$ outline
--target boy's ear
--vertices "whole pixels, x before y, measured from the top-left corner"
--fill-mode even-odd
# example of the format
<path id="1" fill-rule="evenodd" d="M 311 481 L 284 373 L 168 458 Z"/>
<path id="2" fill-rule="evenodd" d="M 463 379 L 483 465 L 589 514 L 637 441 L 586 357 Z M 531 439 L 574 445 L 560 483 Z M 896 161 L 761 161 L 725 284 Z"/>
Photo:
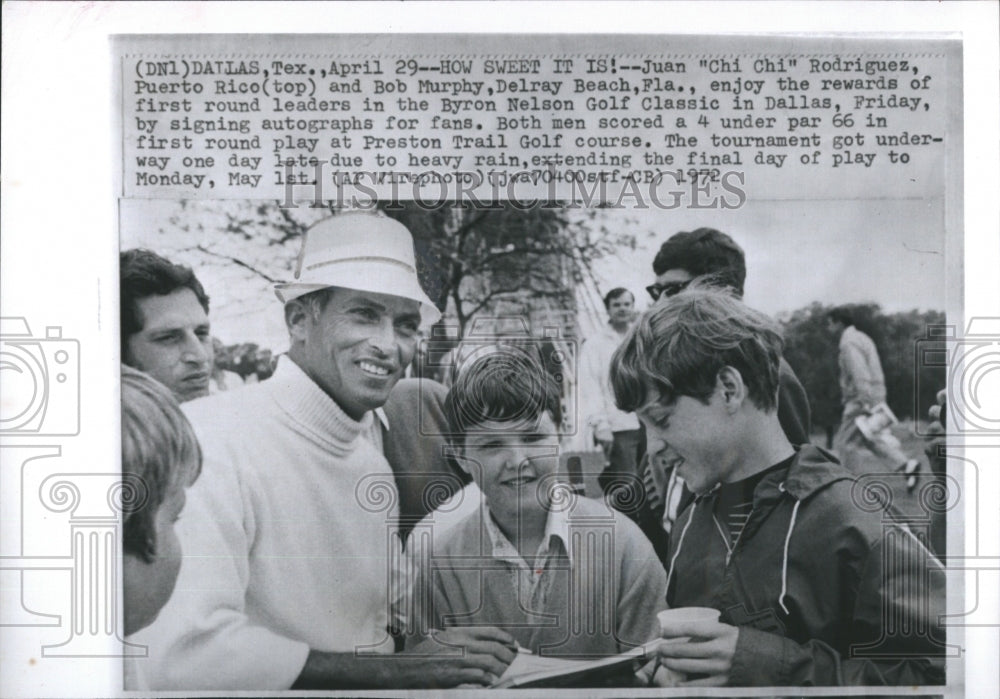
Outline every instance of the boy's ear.
<path id="1" fill-rule="evenodd" d="M 739 371 L 731 366 L 725 366 L 719 372 L 717 376 L 717 390 L 720 390 L 728 411 L 734 412 L 741 407 L 747 396 L 747 388 Z"/>

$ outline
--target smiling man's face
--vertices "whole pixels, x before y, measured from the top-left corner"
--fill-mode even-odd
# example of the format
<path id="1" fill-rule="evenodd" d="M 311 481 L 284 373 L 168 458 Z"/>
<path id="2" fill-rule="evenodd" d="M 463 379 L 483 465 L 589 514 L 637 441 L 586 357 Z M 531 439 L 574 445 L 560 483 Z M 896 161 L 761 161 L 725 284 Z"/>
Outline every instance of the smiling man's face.
<path id="1" fill-rule="evenodd" d="M 475 432 L 465 436 L 463 455 L 466 461 L 465 465 L 484 494 L 493 517 L 501 525 L 515 526 L 519 514 L 548 510 L 550 495 L 548 488 L 552 483 L 544 478 L 557 470 L 559 459 L 559 440 L 556 428 L 548 413 L 543 413 L 537 421 L 533 420 L 508 422 L 488 421 L 477 425 Z"/>
<path id="2" fill-rule="evenodd" d="M 390 295 L 334 287 L 324 309 L 315 316 L 307 311 L 299 320 L 301 326 L 295 330 L 303 342 L 300 366 L 352 419 L 358 420 L 368 411 L 382 406 L 414 357 L 420 320 L 419 305 L 416 301 Z"/>

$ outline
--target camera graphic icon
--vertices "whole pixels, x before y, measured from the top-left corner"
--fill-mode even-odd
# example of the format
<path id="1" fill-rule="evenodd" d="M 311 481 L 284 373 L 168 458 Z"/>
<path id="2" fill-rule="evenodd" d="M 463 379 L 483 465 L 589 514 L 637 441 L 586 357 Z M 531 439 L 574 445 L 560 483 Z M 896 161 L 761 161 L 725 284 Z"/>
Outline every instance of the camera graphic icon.
<path id="1" fill-rule="evenodd" d="M 79 434 L 80 426 L 80 354 L 78 341 L 62 338 L 62 329 L 58 327 L 46 327 L 45 337 L 34 337 L 23 317 L 0 317 L 0 384 L 3 394 L 3 400 L 0 406 L 0 434 L 23 436 L 66 436 Z"/>
<path id="2" fill-rule="evenodd" d="M 916 395 L 920 395 L 921 367 L 934 367 L 943 369 L 946 375 L 949 424 L 944 426 L 946 432 L 956 431 L 967 434 L 1000 435 L 1000 412 L 989 413 L 988 397 L 1000 395 L 1000 318 L 971 318 L 965 336 L 957 338 L 954 326 L 930 326 L 926 336 L 916 342 Z"/>

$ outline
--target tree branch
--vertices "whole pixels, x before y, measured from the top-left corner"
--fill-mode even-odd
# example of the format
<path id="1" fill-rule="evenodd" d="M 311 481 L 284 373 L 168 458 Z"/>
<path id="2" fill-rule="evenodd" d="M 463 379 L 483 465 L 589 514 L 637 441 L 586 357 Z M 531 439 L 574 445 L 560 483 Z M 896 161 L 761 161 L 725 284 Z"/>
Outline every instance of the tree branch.
<path id="1" fill-rule="evenodd" d="M 211 250 L 200 244 L 194 248 L 204 254 L 213 257 L 226 260 L 246 269 L 256 275 L 271 283 L 275 283 L 279 281 L 257 268 L 253 265 L 233 256 L 220 253 Z"/>

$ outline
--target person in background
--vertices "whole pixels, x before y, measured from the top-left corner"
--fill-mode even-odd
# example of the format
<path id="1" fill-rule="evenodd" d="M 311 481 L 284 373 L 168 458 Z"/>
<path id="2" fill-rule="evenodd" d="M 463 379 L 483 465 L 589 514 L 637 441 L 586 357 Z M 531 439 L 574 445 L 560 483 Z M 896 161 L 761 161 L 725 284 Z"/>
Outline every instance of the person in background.
<path id="1" fill-rule="evenodd" d="M 223 366 L 223 362 L 227 355 L 226 349 L 221 340 L 213 337 L 213 368 L 210 383 L 210 394 L 214 394 L 222 391 L 231 390 L 244 385 L 243 379 L 238 373 L 228 370 Z"/>
<path id="2" fill-rule="evenodd" d="M 147 373 L 171 390 L 175 398 L 181 402 L 208 395 L 213 361 L 213 351 L 208 314 L 209 299 L 198 279 L 188 267 L 174 264 L 149 250 L 133 249 L 120 253 L 121 356 L 123 363 Z"/>
<path id="3" fill-rule="evenodd" d="M 604 493 L 611 493 L 618 487 L 634 483 L 638 478 L 637 458 L 640 451 L 640 434 L 638 420 L 634 414 L 622 412 L 615 407 L 608 380 L 608 370 L 611 356 L 635 320 L 635 299 L 631 292 L 621 286 L 608 291 L 603 300 L 609 317 L 608 323 L 597 333 L 585 339 L 581 347 L 579 367 L 580 393 L 580 409 L 592 431 L 594 440 L 601 446 L 607 465 L 597 479 Z"/>
<path id="4" fill-rule="evenodd" d="M 894 469 L 906 475 L 908 488 L 914 488 L 920 461 L 910 457 L 902 450 L 901 443 L 890 431 L 888 424 L 878 424 L 865 435 L 856 422 L 869 416 L 887 400 L 884 376 L 877 348 L 869 336 L 855 327 L 853 316 L 848 308 L 840 307 L 831 310 L 828 315 L 828 329 L 839 339 L 838 354 L 840 388 L 843 407 L 842 421 L 834 440 L 834 448 L 846 466 L 859 474 L 873 469 L 878 470 L 878 460 L 886 460 Z"/>
<path id="5" fill-rule="evenodd" d="M 928 410 L 928 418 L 929 422 L 924 451 L 929 463 L 931 473 L 942 493 L 949 493 L 949 478 L 947 474 L 947 389 L 942 389 L 937 392 L 935 402 Z M 947 555 L 947 512 L 934 511 L 931 516 L 931 538 L 932 548 L 938 556 L 943 557 Z M 948 498 L 946 497 L 941 500 L 947 502 Z"/>
<path id="6" fill-rule="evenodd" d="M 659 646 L 660 661 L 670 670 L 688 674 L 689 686 L 901 686 L 943 684 L 945 584 L 943 567 L 908 527 L 900 512 L 874 494 L 872 506 L 860 507 L 855 477 L 829 453 L 811 445 L 792 445 L 777 416 L 782 339 L 778 324 L 720 289 L 691 288 L 651 308 L 612 359 L 611 380 L 619 408 L 636 412 L 650 436 L 669 446 L 682 477 L 696 498 L 680 515 L 672 532 L 667 601 L 671 607 L 711 607 L 722 613 L 719 620 L 684 623 L 664 632 L 673 641 Z"/>
<path id="7" fill-rule="evenodd" d="M 646 289 L 653 301 L 679 293 L 697 277 L 700 282 L 727 289 L 739 299 L 743 299 L 746 274 L 745 253 L 729 235 L 711 228 L 700 228 L 690 232 L 679 232 L 663 243 L 652 264 L 656 281 Z M 811 419 L 809 401 L 804 388 L 787 361 L 781 356 L 780 362 L 778 418 L 791 444 L 804 444 L 810 441 Z"/>
<path id="8" fill-rule="evenodd" d="M 245 380 L 245 384 L 252 384 L 261 382 L 271 377 L 274 372 L 276 359 L 270 349 L 256 350 L 253 354 L 251 359 L 252 363 L 252 370 Z"/>

